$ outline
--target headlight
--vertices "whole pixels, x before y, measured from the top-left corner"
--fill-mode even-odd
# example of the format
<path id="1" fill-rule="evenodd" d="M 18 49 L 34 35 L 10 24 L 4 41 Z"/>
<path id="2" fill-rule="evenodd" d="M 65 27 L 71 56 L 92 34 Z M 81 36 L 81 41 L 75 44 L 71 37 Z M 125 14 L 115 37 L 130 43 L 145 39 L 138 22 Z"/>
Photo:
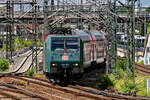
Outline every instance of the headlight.
<path id="1" fill-rule="evenodd" d="M 52 66 L 53 67 L 57 66 L 58 65 L 53 63 Z"/>
<path id="2" fill-rule="evenodd" d="M 78 63 L 76 63 L 75 66 L 78 66 Z"/>
<path id="3" fill-rule="evenodd" d="M 80 64 L 76 63 L 75 62 L 74 66 L 78 66 Z"/>

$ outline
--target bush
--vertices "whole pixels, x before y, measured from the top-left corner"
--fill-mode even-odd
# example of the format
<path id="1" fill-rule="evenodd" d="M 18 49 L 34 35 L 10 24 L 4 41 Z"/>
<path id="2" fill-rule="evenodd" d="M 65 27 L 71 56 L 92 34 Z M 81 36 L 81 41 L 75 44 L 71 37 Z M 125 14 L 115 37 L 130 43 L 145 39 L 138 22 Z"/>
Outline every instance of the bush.
<path id="1" fill-rule="evenodd" d="M 122 59 L 118 60 L 118 69 L 126 70 L 126 60 L 121 58 Z"/>
<path id="2" fill-rule="evenodd" d="M 33 68 L 31 69 L 26 72 L 27 77 L 28 76 L 33 76 L 34 74 L 34 69 Z"/>
<path id="3" fill-rule="evenodd" d="M 38 46 L 42 47 L 43 46 L 43 42 L 42 41 L 38 41 L 37 44 Z"/>
<path id="4" fill-rule="evenodd" d="M 26 41 L 24 39 L 22 43 L 23 47 L 29 47 L 33 44 L 32 43 L 31 41 Z"/>
<path id="5" fill-rule="evenodd" d="M 140 64 L 144 64 L 144 61 L 143 60 L 138 63 Z"/>
<path id="6" fill-rule="evenodd" d="M 15 38 L 14 41 L 14 51 L 17 51 L 20 45 L 19 39 L 17 38 Z"/>
<path id="7" fill-rule="evenodd" d="M 0 70 L 1 72 L 5 71 L 9 69 L 9 62 L 5 59 L 0 59 Z"/>
<path id="8" fill-rule="evenodd" d="M 97 86 L 97 88 L 101 90 L 110 89 L 112 86 L 113 88 L 114 83 L 113 85 L 113 81 L 111 81 L 109 77 L 107 76 L 109 75 L 103 75 L 99 77 L 99 82 Z"/>
<path id="9" fill-rule="evenodd" d="M 126 82 L 122 85 L 120 90 L 123 92 L 128 93 L 135 93 L 139 90 L 138 89 L 135 84 L 131 81 L 124 81 Z"/>
<path id="10" fill-rule="evenodd" d="M 122 73 L 122 69 L 124 72 L 126 70 L 127 60 L 126 59 L 122 59 L 122 58 L 118 60 L 118 70 L 121 70 Z M 133 72 L 132 71 L 132 62 L 130 62 L 129 65 L 129 71 Z"/>

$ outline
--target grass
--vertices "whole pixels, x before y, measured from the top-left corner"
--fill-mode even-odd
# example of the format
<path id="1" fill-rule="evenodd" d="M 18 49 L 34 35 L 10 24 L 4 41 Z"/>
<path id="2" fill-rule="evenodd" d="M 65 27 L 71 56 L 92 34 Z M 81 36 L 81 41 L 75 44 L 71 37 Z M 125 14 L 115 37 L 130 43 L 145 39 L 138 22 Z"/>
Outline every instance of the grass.
<path id="1" fill-rule="evenodd" d="M 140 64 L 144 64 L 144 61 L 142 60 L 138 63 Z"/>
<path id="2" fill-rule="evenodd" d="M 150 93 L 147 93 L 147 79 L 150 78 L 150 76 L 144 76 L 138 73 L 136 73 L 135 82 L 135 89 L 136 87 L 135 91 L 137 95 L 141 95 L 150 97 Z M 119 91 L 123 92 L 132 93 L 127 91 L 126 90 L 124 87 L 121 86 L 125 86 L 124 85 L 127 79 L 126 78 L 126 77 L 122 78 L 121 78 L 117 80 L 116 81 L 116 82 L 114 86 L 114 90 L 115 89 Z M 132 78 L 129 79 L 130 83 L 133 82 Z M 132 89 L 128 91 L 132 91 L 133 90 L 134 92 L 134 89 Z M 127 86 L 130 87 L 130 86 L 131 85 Z"/>
<path id="3" fill-rule="evenodd" d="M 105 79 L 107 80 L 109 80 L 109 83 L 113 83 L 112 84 L 108 84 L 104 86 L 103 85 L 99 85 L 99 84 L 103 84 L 103 82 L 106 83 L 104 82 L 108 82 L 108 81 L 101 81 L 104 80 L 104 78 L 99 78 L 99 82 L 96 87 L 96 88 L 105 90 L 106 89 L 116 90 L 122 92 L 129 93 L 133 94 L 131 93 L 137 93 L 135 94 L 140 95 L 150 97 L 150 93 L 147 93 L 147 79 L 150 78 L 150 76 L 144 76 L 137 72 L 135 72 L 135 85 L 133 82 L 133 78 L 131 77 L 132 73 L 131 75 L 131 69 L 130 70 L 130 76 L 127 80 L 126 74 L 126 70 L 124 69 L 125 67 L 123 66 L 126 66 L 126 61 L 123 61 L 123 59 L 120 59 L 118 62 L 118 75 L 116 78 L 116 74 L 109 74 L 108 77 L 104 77 L 109 79 Z M 107 88 L 111 86 L 113 88 Z M 143 63 L 143 61 L 140 62 Z M 129 67 L 131 68 L 133 67 Z"/>
<path id="4" fill-rule="evenodd" d="M 29 70 L 26 72 L 27 77 L 28 76 L 33 76 L 35 72 L 33 68 Z"/>
<path id="5" fill-rule="evenodd" d="M 135 85 L 134 86 L 132 78 L 130 78 L 127 80 L 126 76 L 126 72 L 124 71 L 123 70 L 122 75 L 124 77 L 117 78 L 115 74 L 110 74 L 108 78 L 109 78 L 112 83 L 113 81 L 113 88 L 110 89 L 116 90 L 122 92 L 128 93 L 132 93 L 136 92 L 137 95 L 147 96 L 150 97 L 150 93 L 147 93 L 147 79 L 150 78 L 150 76 L 144 76 L 138 73 L 136 73 L 135 81 Z M 100 89 L 99 87 L 98 89 Z"/>

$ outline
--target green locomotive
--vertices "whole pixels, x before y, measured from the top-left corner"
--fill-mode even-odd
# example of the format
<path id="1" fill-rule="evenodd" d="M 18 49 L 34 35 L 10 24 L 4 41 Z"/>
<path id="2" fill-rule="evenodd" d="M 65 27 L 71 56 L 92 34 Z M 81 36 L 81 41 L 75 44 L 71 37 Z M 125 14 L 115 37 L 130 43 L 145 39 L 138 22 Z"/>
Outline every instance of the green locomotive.
<path id="1" fill-rule="evenodd" d="M 105 61 L 106 51 L 106 39 L 103 32 L 99 31 L 90 31 L 76 30 L 65 28 L 55 28 L 48 34 L 45 36 L 44 41 L 44 71 L 47 77 L 51 79 L 58 79 L 62 81 L 67 80 L 73 79 L 75 77 L 80 77 L 80 76 L 84 71 L 84 69 L 93 65 L 104 62 Z"/>

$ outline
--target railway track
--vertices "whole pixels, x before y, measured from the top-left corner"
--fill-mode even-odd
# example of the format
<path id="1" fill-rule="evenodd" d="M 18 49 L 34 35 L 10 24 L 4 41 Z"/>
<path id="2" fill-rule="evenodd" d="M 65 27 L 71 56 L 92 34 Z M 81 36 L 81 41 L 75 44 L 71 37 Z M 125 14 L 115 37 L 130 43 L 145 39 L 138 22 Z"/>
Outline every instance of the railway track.
<path id="1" fill-rule="evenodd" d="M 22 66 L 23 68 L 23 66 L 27 60 L 31 55 L 32 54 L 31 51 L 27 51 L 29 52 L 25 55 L 25 57 L 21 62 L 19 66 L 15 69 L 11 71 L 7 72 L 0 72 L 0 76 L 9 75 L 11 75 L 19 71 Z"/>
<path id="2" fill-rule="evenodd" d="M 0 90 L 1 90 L 0 93 L 1 97 L 0 98 L 3 99 L 8 99 L 9 97 L 9 99 L 24 100 L 32 100 L 30 99 L 35 100 L 48 100 L 48 99 L 44 97 L 31 92 L 17 87 L 13 86 L 3 82 L 0 82 L 0 87 L 1 85 Z"/>
<path id="3" fill-rule="evenodd" d="M 2 76 L 4 77 L 1 77 L 2 82 L 0 82 L 0 90 L 3 90 L 1 91 L 0 92 L 0 97 L 16 99 L 17 100 L 21 100 L 25 99 L 25 100 L 29 99 L 42 100 L 51 100 L 49 99 L 56 100 L 102 100 L 100 99 L 107 100 L 113 100 L 120 99 L 124 100 L 128 99 L 135 100 L 148 100 L 148 98 L 140 96 L 132 96 L 128 94 L 112 92 L 108 91 L 101 91 L 91 88 L 83 86 L 77 85 L 70 85 L 67 87 L 62 87 L 54 84 L 50 82 L 45 78 L 41 79 L 42 78 L 38 78 L 26 76 L 14 76 L 17 75 L 22 75 L 31 67 L 29 67 L 25 69 L 22 66 L 27 64 L 23 64 L 19 70 L 15 72 L 8 73 Z M 150 68 L 146 68 L 140 65 L 135 65 L 139 67 L 137 67 L 135 68 L 143 73 L 150 73 L 146 71 Z M 26 59 L 24 63 L 30 61 L 31 59 L 31 54 L 29 54 L 26 58 Z M 39 54 L 42 52 L 40 51 L 37 53 Z M 91 73 L 88 74 L 91 76 Z M 97 70 L 96 68 L 95 70 Z M 83 82 L 82 84 L 84 84 Z M 143 70 L 145 71 L 142 71 Z M 88 75 L 87 76 L 88 78 Z"/>
<path id="4" fill-rule="evenodd" d="M 98 84 L 99 80 L 99 76 L 105 74 L 106 70 L 105 72 L 106 63 L 104 62 L 102 63 L 101 63 L 97 65 L 86 69 L 82 77 L 83 78 L 81 78 L 77 81 L 75 83 L 82 86 L 92 87 L 95 88 L 94 86 L 96 86 Z"/>
<path id="5" fill-rule="evenodd" d="M 150 65 L 144 65 L 136 63 L 136 70 L 140 73 L 144 75 L 146 75 L 150 76 Z"/>
<path id="6" fill-rule="evenodd" d="M 32 62 L 31 64 L 32 58 L 32 53 L 30 50 L 26 55 L 25 57 L 17 68 L 12 71 L 6 72 L 0 72 L 0 75 L 1 77 L 4 76 L 16 75 L 23 74 L 29 70 L 31 66 Z M 38 51 L 38 55 L 43 51 L 40 51 L 42 50 Z"/>
<path id="7" fill-rule="evenodd" d="M 139 96 L 133 96 L 125 94 L 117 93 L 116 92 L 100 91 L 92 88 L 76 85 L 70 85 L 67 87 L 63 87 L 56 85 L 52 84 L 52 83 L 45 79 L 36 78 L 25 76 L 12 76 L 8 77 L 3 77 L 1 80 L 5 81 L 6 83 L 8 82 L 13 84 L 14 81 L 24 81 L 24 86 L 16 86 L 20 88 L 27 89 L 29 91 L 31 91 L 38 94 L 39 95 L 41 95 L 47 98 L 50 98 L 56 100 L 102 100 L 100 99 L 107 100 L 114 100 L 119 99 L 126 100 L 126 99 L 133 100 L 148 100 L 148 98 Z M 77 98 L 79 99 L 74 99 Z M 8 80 L 10 81 L 7 81 Z"/>
<path id="8" fill-rule="evenodd" d="M 146 65 L 135 63 L 136 68 L 135 66 L 136 71 L 142 74 L 142 75 L 146 75 L 150 76 L 150 65 Z M 118 58 L 120 58 L 119 56 Z M 125 58 L 124 57 L 124 59 L 125 59 Z"/>

